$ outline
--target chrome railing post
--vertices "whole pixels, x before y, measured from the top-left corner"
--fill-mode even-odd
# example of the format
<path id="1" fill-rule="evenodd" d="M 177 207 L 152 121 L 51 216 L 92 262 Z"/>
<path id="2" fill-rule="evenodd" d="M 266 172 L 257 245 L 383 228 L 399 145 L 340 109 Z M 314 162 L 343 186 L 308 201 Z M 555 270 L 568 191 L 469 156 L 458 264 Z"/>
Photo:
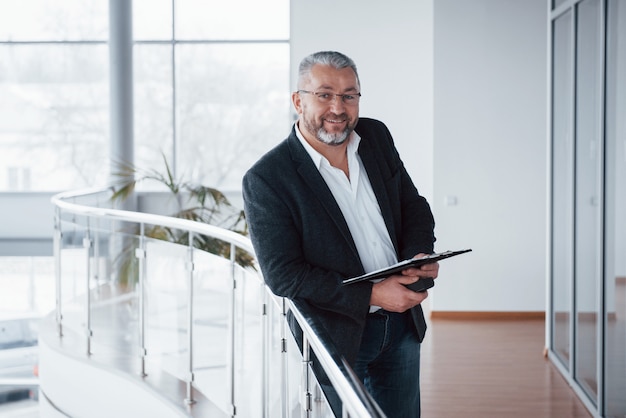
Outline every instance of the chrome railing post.
<path id="1" fill-rule="evenodd" d="M 310 347 L 308 339 L 303 333 L 302 364 L 302 369 L 301 400 L 301 418 L 307 418 L 311 417 L 312 407 L 312 394 L 310 388 L 310 374 L 311 370 Z"/>
<path id="2" fill-rule="evenodd" d="M 269 299 L 269 293 L 263 289 L 263 300 L 261 324 L 262 342 L 262 388 L 261 386 L 262 395 L 263 411 L 262 416 L 265 418 L 270 418 L 269 403 L 270 405 L 269 396 L 269 387 L 270 383 L 269 379 L 270 347 L 269 328 L 270 324 L 269 307 L 270 300 Z"/>
<path id="3" fill-rule="evenodd" d="M 187 332 L 188 336 L 187 342 L 188 346 L 188 374 L 186 386 L 187 386 L 187 395 L 184 401 L 189 405 L 194 404 L 193 393 L 194 372 L 193 371 L 193 309 L 194 305 L 193 301 L 194 291 L 194 247 L 193 249 L 194 234 L 192 231 L 188 231 L 189 242 L 188 247 L 188 259 L 186 264 L 186 268 L 188 273 L 189 284 L 188 295 L 188 328 Z"/>
<path id="4" fill-rule="evenodd" d="M 99 222 L 98 218 L 94 218 L 95 226 L 93 232 L 93 257 L 92 261 L 93 269 L 93 278 L 96 285 L 94 290 L 98 295 L 100 292 L 100 247 L 99 243 L 100 239 L 99 234 Z"/>
<path id="5" fill-rule="evenodd" d="M 281 391 L 282 409 L 281 413 L 283 418 L 289 418 L 289 375 L 288 364 L 287 341 L 288 330 L 287 311 L 287 307 L 286 298 L 282 297 L 281 300 L 282 307 L 281 312 L 282 317 L 281 324 Z"/>
<path id="6" fill-rule="evenodd" d="M 85 320 L 86 350 L 87 355 L 91 355 L 91 339 L 92 335 L 91 322 L 91 293 L 90 288 L 91 266 L 91 260 L 93 248 L 93 243 L 90 236 L 90 231 L 89 218 L 87 218 L 87 225 L 86 234 L 83 240 L 83 248 L 86 249 L 86 316 Z"/>
<path id="7" fill-rule="evenodd" d="M 145 223 L 140 223 L 140 230 L 139 245 L 135 251 L 135 255 L 138 260 L 138 275 L 139 309 L 139 330 L 140 370 L 139 374 L 143 377 L 147 376 L 145 369 L 145 363 L 147 351 L 145 345 L 145 292 L 146 270 L 146 262 L 145 227 Z"/>
<path id="8" fill-rule="evenodd" d="M 55 293 L 56 299 L 55 303 L 57 331 L 59 337 L 63 337 L 62 320 L 62 289 L 61 285 L 62 281 L 61 276 L 61 270 L 62 234 L 61 209 L 57 206 L 55 209 L 55 217 L 54 221 L 55 225 L 53 240 L 53 246 L 55 266 L 55 275 L 56 291 Z"/>
<path id="9" fill-rule="evenodd" d="M 230 371 L 229 375 L 230 381 L 230 389 L 231 391 L 230 396 L 231 414 L 234 418 L 236 414 L 235 393 L 235 363 L 236 353 L 235 355 L 236 348 L 235 344 L 236 340 L 235 338 L 236 332 L 236 294 L 237 284 L 235 274 L 236 248 L 232 242 L 230 245 L 230 273 L 232 286 L 231 287 L 231 293 L 230 328 Z"/>

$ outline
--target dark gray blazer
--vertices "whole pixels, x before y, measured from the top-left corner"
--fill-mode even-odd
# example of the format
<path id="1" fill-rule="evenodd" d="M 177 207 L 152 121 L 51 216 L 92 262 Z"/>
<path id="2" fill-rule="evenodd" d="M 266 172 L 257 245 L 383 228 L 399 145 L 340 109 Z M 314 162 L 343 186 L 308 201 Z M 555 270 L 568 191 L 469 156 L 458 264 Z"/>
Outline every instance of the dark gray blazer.
<path id="1" fill-rule="evenodd" d="M 244 206 L 252 242 L 266 283 L 275 294 L 292 299 L 303 299 L 311 305 L 342 355 L 352 364 L 356 357 L 369 308 L 372 285 L 369 281 L 342 287 L 341 280 L 365 273 L 352 237 L 341 211 L 321 175 L 297 137 L 294 128 L 289 137 L 263 156 L 245 175 L 243 181 Z M 434 220 L 428 203 L 418 193 L 399 156 L 390 133 L 384 124 L 372 119 L 360 118 L 355 131 L 362 137 L 358 151 L 371 183 L 399 260 L 410 258 L 419 253 L 433 253 L 434 240 Z M 420 342 L 424 337 L 426 325 L 420 305 L 411 310 Z"/>

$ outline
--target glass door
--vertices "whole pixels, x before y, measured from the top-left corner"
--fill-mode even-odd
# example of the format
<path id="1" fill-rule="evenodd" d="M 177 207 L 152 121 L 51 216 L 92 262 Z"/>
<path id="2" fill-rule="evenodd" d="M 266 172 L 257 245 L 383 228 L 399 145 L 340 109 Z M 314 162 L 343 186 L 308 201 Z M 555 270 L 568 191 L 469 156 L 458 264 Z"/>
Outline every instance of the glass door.
<path id="1" fill-rule="evenodd" d="M 573 105 L 573 27 L 572 12 L 568 11 L 553 21 L 552 96 L 552 212 L 551 216 L 552 238 L 551 247 L 552 259 L 551 284 L 552 324 L 551 347 L 563 366 L 569 370 L 571 325 L 570 315 L 573 303 L 572 292 L 573 274 L 573 189 L 574 180 L 573 157 L 574 153 L 572 113 Z"/>
<path id="2" fill-rule="evenodd" d="M 575 144 L 575 265 L 575 338 L 574 377 L 595 406 L 597 404 L 598 382 L 598 353 L 600 309 L 598 296 L 602 277 L 601 257 L 602 253 L 601 227 L 602 223 L 602 193 L 601 158 L 603 149 L 601 112 L 602 112 L 603 53 L 601 31 L 601 0 L 583 0 L 577 6 L 576 21 Z"/>
<path id="3" fill-rule="evenodd" d="M 568 0 L 551 12 L 551 143 L 550 294 L 548 310 L 551 319 L 548 327 L 549 357 L 572 386 L 594 416 L 626 418 L 626 0 Z"/>
<path id="4" fill-rule="evenodd" d="M 604 405 L 605 417 L 622 417 L 626 415 L 626 214 L 626 2 L 622 0 L 610 0 L 607 5 L 606 66 L 606 107 L 605 130 L 606 145 L 605 160 L 606 170 L 605 190 L 606 198 L 605 211 L 606 215 L 605 234 L 605 270 L 606 328 L 604 376 L 604 384 L 605 392 Z"/>

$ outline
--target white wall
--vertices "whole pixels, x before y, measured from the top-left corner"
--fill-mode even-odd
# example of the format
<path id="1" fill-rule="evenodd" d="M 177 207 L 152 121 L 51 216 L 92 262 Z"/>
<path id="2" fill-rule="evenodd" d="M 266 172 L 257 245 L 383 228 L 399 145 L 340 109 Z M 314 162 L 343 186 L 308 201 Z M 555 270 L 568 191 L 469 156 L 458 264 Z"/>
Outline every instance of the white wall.
<path id="1" fill-rule="evenodd" d="M 19 256 L 23 255 L 40 256 L 52 256 L 52 238 L 54 230 L 54 209 L 50 201 L 53 193 L 41 192 L 1 192 L 0 197 L 0 256 Z"/>
<path id="2" fill-rule="evenodd" d="M 407 168 L 420 192 L 430 200 L 432 194 L 433 170 L 432 125 L 432 72 L 433 38 L 432 0 L 406 0 L 370 1 L 348 0 L 339 2 L 328 0 L 310 2 L 291 0 L 291 55 L 292 77 L 291 87 L 295 90 L 298 64 L 305 55 L 321 50 L 336 50 L 346 54 L 355 61 L 359 74 L 363 96 L 361 100 L 360 115 L 381 120 L 388 126 L 404 159 Z"/>
<path id="3" fill-rule="evenodd" d="M 2 192 L 0 195 L 0 238 L 34 238 L 51 237 L 54 229 L 54 210 L 50 200 L 54 193 L 40 192 Z"/>
<path id="4" fill-rule="evenodd" d="M 432 310 L 451 311 L 544 311 L 545 305 L 547 149 L 546 145 L 547 93 L 546 61 L 547 35 L 547 6 L 545 0 L 437 0 L 435 4 L 435 44 L 434 75 L 435 88 L 434 133 L 434 210 L 437 222 L 438 250 L 472 247 L 474 252 L 443 263 L 437 287 L 432 293 Z"/>
<path id="5" fill-rule="evenodd" d="M 315 2 L 292 1 L 291 61 L 294 87 L 298 61 L 307 54 L 322 49 L 339 50 L 354 59 L 359 70 L 363 92 L 361 115 L 382 119 L 390 128 L 404 161 L 418 188 L 431 202 L 436 219 L 437 250 L 471 247 L 475 252 L 442 262 L 440 278 L 429 299 L 433 311 L 541 311 L 545 309 L 546 205 L 546 84 L 547 6 L 544 0 L 430 0 L 377 2 L 353 0 L 338 2 L 323 0 Z M 448 206 L 444 203 L 447 196 L 456 199 L 457 205 Z"/>

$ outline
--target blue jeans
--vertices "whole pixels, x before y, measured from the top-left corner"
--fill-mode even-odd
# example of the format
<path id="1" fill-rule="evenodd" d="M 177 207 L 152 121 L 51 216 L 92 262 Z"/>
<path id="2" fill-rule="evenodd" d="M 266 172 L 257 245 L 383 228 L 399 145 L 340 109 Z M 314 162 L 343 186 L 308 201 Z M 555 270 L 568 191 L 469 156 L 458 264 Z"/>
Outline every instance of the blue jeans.
<path id="1" fill-rule="evenodd" d="M 413 326 L 410 311 L 400 314 L 381 310 L 374 313 L 369 313 L 360 349 L 355 365 L 354 370 L 367 389 L 387 416 L 391 418 L 414 418 L 420 416 L 420 390 L 419 383 L 420 361 L 420 344 Z"/>

